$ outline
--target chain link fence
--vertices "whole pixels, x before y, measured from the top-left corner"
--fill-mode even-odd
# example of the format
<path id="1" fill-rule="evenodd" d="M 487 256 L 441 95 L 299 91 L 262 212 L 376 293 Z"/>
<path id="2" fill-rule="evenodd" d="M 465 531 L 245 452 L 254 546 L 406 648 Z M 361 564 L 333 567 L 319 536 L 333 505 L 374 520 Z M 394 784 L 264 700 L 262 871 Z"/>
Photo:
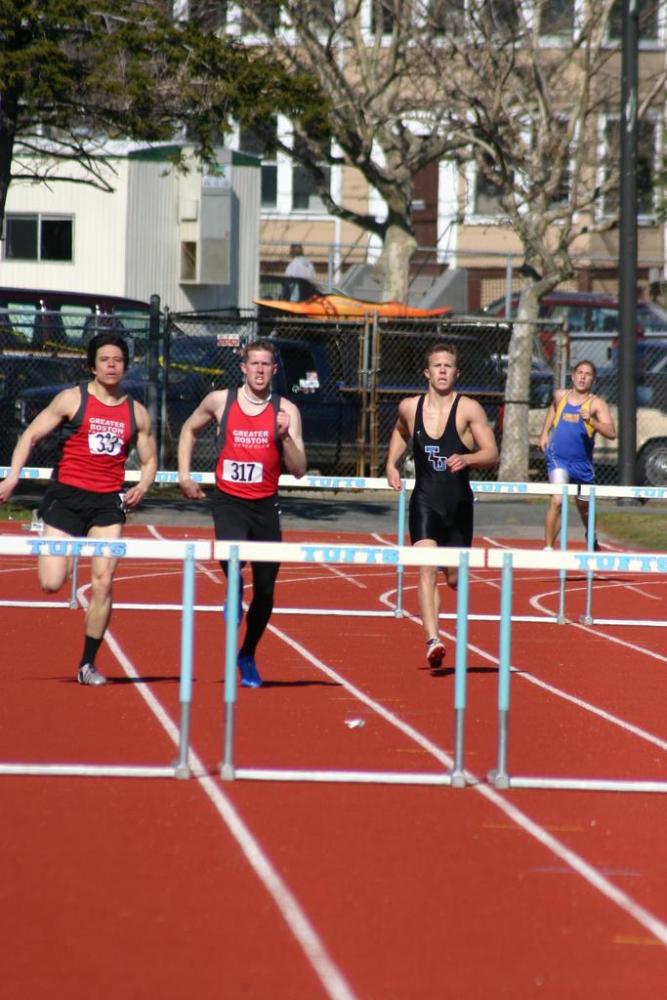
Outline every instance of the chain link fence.
<path id="1" fill-rule="evenodd" d="M 507 353 L 511 328 L 506 322 L 470 320 L 382 320 L 370 315 L 361 321 L 317 321 L 275 316 L 249 320 L 181 314 L 170 317 L 170 361 L 165 380 L 166 419 L 163 437 L 167 462 L 173 456 L 178 429 L 206 390 L 239 385 L 239 355 L 244 343 L 258 336 L 271 337 L 278 363 L 273 390 L 292 400 L 300 409 L 310 471 L 339 475 L 383 475 L 389 438 L 395 422 L 400 398 L 424 391 L 424 359 L 427 348 L 436 341 L 448 344 L 458 352 L 461 374 L 458 388 L 481 401 L 494 428 L 500 433 Z M 214 431 L 198 440 L 194 460 L 196 469 L 211 469 L 215 459 Z M 173 372 L 176 356 L 181 370 L 179 400 L 175 400 Z M 549 372 L 543 391 L 550 392 L 551 376 Z M 205 376 L 198 380 L 197 371 L 203 371 Z"/>
<path id="2" fill-rule="evenodd" d="M 32 318 L 0 314 L 0 464 L 8 464 L 18 436 L 61 388 L 87 378 L 86 345 L 94 333 L 111 329 L 123 334 L 130 344 L 131 362 L 125 382 L 128 392 L 149 407 L 156 430 L 161 468 L 175 468 L 178 437 L 184 421 L 209 391 L 240 385 L 240 357 L 244 344 L 260 336 L 272 338 L 278 362 L 274 391 L 294 401 L 302 415 L 309 470 L 335 475 L 383 475 L 388 443 L 400 398 L 424 391 L 424 353 L 434 341 L 445 341 L 459 352 L 459 388 L 482 403 L 501 446 L 511 322 L 478 317 L 430 320 L 384 320 L 371 315 L 362 320 L 312 320 L 261 313 L 245 315 L 234 312 L 163 314 L 151 329 L 147 317 L 133 321 L 103 314 L 54 318 L 33 312 Z M 530 431 L 530 477 L 540 480 L 546 475 L 537 443 L 554 385 L 567 385 L 569 363 L 587 357 L 595 362 L 600 373 L 595 390 L 608 400 L 617 418 L 618 384 L 617 346 L 613 336 L 569 335 L 562 325 L 541 323 L 536 335 L 527 406 Z M 637 482 L 652 485 L 667 485 L 667 338 L 645 336 L 638 343 L 637 416 Z M 595 450 L 598 482 L 613 483 L 617 480 L 618 445 L 598 436 Z M 215 427 L 211 426 L 199 435 L 192 468 L 211 471 L 216 457 Z M 55 435 L 36 445 L 30 464 L 50 465 L 56 457 Z"/>

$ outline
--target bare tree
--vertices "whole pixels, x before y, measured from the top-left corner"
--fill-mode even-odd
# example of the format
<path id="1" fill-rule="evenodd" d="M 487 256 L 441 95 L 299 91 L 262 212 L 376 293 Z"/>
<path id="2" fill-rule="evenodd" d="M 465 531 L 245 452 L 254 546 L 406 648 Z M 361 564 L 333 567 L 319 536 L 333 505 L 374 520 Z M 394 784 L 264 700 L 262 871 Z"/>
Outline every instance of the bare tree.
<path id="1" fill-rule="evenodd" d="M 618 133 L 621 94 L 619 0 L 585 0 L 580 4 L 554 4 L 541 0 L 529 8 L 512 0 L 466 0 L 466 22 L 451 23 L 452 4 L 441 4 L 451 18 L 440 46 L 425 36 L 420 41 L 425 97 L 430 88 L 436 102 L 447 109 L 446 126 L 450 135 L 465 135 L 469 138 L 467 180 L 482 184 L 494 202 L 498 220 L 511 228 L 525 255 L 518 312 L 510 345 L 500 479 L 525 480 L 528 474 L 528 408 L 531 362 L 540 297 L 574 275 L 576 258 L 588 250 L 595 235 L 617 227 Z M 661 97 L 665 82 L 664 59 L 660 56 L 645 68 L 638 116 L 644 115 Z M 438 4 L 429 4 L 430 26 L 437 28 Z M 656 4 L 645 4 L 645 14 L 655 16 Z M 611 115 L 612 127 L 602 128 Z M 459 152 L 456 160 L 466 169 Z"/>
<path id="2" fill-rule="evenodd" d="M 409 262 L 416 245 L 411 211 L 415 175 L 427 165 L 463 148 L 468 138 L 453 136 L 447 125 L 448 109 L 431 100 L 422 101 L 418 75 L 420 58 L 415 43 L 415 18 L 421 5 L 412 0 L 373 4 L 371 22 L 366 17 L 367 7 L 358 0 L 341 0 L 340 4 L 321 0 L 285 0 L 279 5 L 242 0 L 236 6 L 241 10 L 244 30 L 254 25 L 259 37 L 271 37 L 271 49 L 289 70 L 293 79 L 302 79 L 313 96 L 306 114 L 292 116 L 295 142 L 277 144 L 311 170 L 318 194 L 329 212 L 380 238 L 382 250 L 376 269 L 386 300 L 407 298 Z M 334 199 L 323 164 L 354 166 L 381 197 L 387 213 L 381 218 Z M 256 118 L 252 126 L 260 130 L 262 123 Z M 280 27 L 277 23 L 277 11 L 283 15 Z"/>
<path id="3" fill-rule="evenodd" d="M 295 76 L 313 80 L 315 111 L 293 118 L 298 144 L 286 150 L 310 167 L 327 210 L 380 237 L 383 249 L 378 265 L 385 297 L 405 298 L 409 260 L 416 244 L 411 214 L 415 174 L 432 161 L 449 160 L 460 167 L 459 216 L 466 218 L 471 183 L 493 203 L 496 222 L 512 230 L 525 256 L 520 301 L 510 347 L 501 478 L 524 480 L 528 473 L 528 406 L 532 349 L 540 297 L 575 274 L 575 255 L 585 252 L 592 235 L 616 227 L 618 172 L 613 128 L 607 131 L 604 159 L 600 159 L 602 116 L 620 113 L 619 0 L 583 0 L 579 3 L 507 0 L 370 0 L 284 0 L 280 5 L 239 1 L 245 23 L 271 39 L 271 48 Z M 380 219 L 333 200 L 322 163 L 355 166 L 386 204 L 386 217 Z M 655 65 L 644 72 L 639 116 L 660 100 L 665 81 L 664 62 L 656 52 Z M 657 3 L 644 4 L 645 16 L 656 17 Z"/>

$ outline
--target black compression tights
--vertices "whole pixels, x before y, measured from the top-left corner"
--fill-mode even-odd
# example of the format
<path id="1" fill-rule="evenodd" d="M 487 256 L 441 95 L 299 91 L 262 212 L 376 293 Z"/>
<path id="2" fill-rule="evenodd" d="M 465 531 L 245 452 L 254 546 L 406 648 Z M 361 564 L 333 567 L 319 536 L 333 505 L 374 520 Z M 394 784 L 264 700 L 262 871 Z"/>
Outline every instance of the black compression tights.
<path id="1" fill-rule="evenodd" d="M 245 636 L 240 651 L 244 655 L 254 656 L 256 648 L 266 628 L 272 612 L 274 588 L 280 564 L 274 563 L 252 563 L 253 587 L 253 598 L 247 614 Z M 227 562 L 221 562 L 222 569 L 227 576 Z"/>

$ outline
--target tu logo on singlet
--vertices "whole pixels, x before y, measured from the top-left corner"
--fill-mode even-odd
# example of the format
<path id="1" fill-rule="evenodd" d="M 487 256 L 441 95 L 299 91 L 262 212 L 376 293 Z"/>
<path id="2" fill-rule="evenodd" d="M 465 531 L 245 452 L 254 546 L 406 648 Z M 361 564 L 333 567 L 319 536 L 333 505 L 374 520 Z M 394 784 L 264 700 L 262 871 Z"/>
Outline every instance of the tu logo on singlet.
<path id="1" fill-rule="evenodd" d="M 436 472 L 446 471 L 447 467 L 447 457 L 441 455 L 439 446 L 427 445 L 424 449 L 430 464 L 432 465 Z"/>

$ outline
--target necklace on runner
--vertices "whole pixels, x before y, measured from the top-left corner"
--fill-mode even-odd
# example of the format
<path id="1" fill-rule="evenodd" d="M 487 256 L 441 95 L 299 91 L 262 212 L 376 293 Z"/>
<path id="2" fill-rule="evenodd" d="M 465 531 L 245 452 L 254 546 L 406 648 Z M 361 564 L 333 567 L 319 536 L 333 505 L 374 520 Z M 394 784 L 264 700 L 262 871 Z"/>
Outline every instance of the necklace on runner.
<path id="1" fill-rule="evenodd" d="M 257 399 L 249 395 L 246 389 L 245 384 L 242 384 L 241 390 L 244 396 L 249 403 L 256 405 L 262 405 L 269 402 L 272 396 L 272 392 L 270 392 L 266 398 L 261 399 Z"/>

